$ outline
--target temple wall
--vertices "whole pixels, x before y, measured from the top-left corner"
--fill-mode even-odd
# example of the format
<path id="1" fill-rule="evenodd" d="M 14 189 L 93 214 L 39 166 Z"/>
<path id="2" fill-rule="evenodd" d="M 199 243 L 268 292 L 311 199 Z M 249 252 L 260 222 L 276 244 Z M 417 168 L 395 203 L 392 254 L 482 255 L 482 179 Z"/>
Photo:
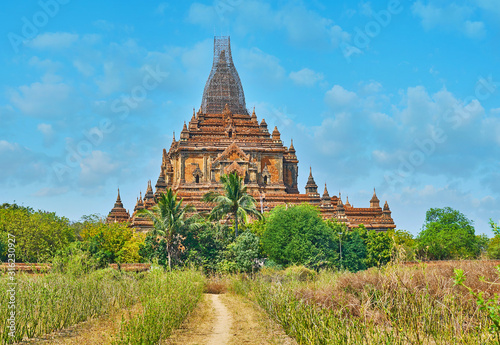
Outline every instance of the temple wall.
<path id="1" fill-rule="evenodd" d="M 203 166 L 204 160 L 203 156 L 188 156 L 185 160 L 185 182 L 188 183 L 193 183 L 195 182 L 195 178 L 192 173 L 196 170 L 197 166 L 196 164 L 198 164 L 199 169 L 203 172 L 204 171 Z M 204 181 L 205 175 L 201 177 L 200 182 Z"/>
<path id="2" fill-rule="evenodd" d="M 268 156 L 263 156 L 261 159 L 261 164 L 262 170 L 266 165 L 268 170 L 271 175 L 271 183 L 279 183 L 280 179 L 280 173 L 281 159 Z"/>

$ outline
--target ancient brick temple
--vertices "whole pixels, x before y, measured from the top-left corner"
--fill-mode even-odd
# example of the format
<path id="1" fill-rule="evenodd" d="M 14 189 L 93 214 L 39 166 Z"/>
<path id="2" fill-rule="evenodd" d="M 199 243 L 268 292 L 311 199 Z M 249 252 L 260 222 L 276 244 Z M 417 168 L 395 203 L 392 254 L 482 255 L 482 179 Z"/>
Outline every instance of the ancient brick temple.
<path id="1" fill-rule="evenodd" d="M 149 180 L 145 195 L 139 194 L 133 215 L 129 217 L 122 204 L 118 193 L 118 199 L 108 217 L 108 221 L 130 221 L 132 226 L 142 231 L 148 230 L 153 225 L 147 220 L 136 215 L 140 209 L 151 209 L 155 204 L 155 199 L 170 187 L 187 203 L 193 204 L 199 211 L 209 210 L 209 205 L 199 201 L 206 192 L 221 190 L 219 179 L 221 175 L 236 172 L 243 178 L 248 191 L 257 201 L 257 206 L 263 211 L 269 210 L 278 205 L 308 203 L 318 206 L 324 218 L 333 218 L 345 223 L 351 228 L 363 223 L 368 229 L 383 230 L 396 228 L 387 201 L 382 209 L 374 190 L 369 208 L 356 208 L 349 204 L 348 198 L 343 204 L 340 195 L 330 197 L 325 184 L 324 193 L 320 195 L 311 170 L 305 189 L 305 194 L 300 194 L 297 183 L 298 171 L 298 160 L 292 141 L 289 147 L 283 145 L 277 127 L 270 133 L 264 118 L 259 123 L 254 109 L 250 115 L 246 107 L 242 85 L 232 59 L 229 37 L 215 37 L 214 42 L 214 56 L 212 69 L 204 89 L 201 106 L 198 112 L 193 111 L 189 124 L 185 122 L 178 141 L 174 135 L 169 150 L 164 149 L 159 177 L 154 190 Z"/>

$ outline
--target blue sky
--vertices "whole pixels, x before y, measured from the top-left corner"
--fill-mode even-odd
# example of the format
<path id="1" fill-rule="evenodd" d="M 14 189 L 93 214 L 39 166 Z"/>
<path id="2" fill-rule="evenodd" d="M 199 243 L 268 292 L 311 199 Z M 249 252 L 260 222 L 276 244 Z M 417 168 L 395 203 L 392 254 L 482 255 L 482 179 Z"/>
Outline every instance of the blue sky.
<path id="1" fill-rule="evenodd" d="M 211 68 L 214 34 L 231 36 L 233 58 L 243 84 L 248 108 L 255 107 L 259 120 L 265 118 L 270 128 L 277 126 L 286 145 L 293 139 L 299 160 L 299 186 L 303 193 L 310 165 L 321 192 L 326 181 L 330 195 L 341 192 L 356 207 L 368 207 L 374 186 L 381 201 L 389 201 L 397 227 L 418 234 L 428 208 L 449 206 L 458 209 L 475 222 L 477 233 L 491 234 L 487 220 L 500 221 L 500 44 L 500 8 L 495 0 L 446 1 L 442 0 L 396 1 L 269 1 L 224 0 L 192 2 L 60 0 L 23 1 L 5 0 L 0 17 L 0 202 L 13 202 L 52 211 L 74 220 L 91 213 L 107 214 L 114 204 L 118 185 L 126 208 L 133 209 L 138 193 L 146 189 L 148 178 L 155 183 L 159 173 L 162 149 L 170 147 L 173 130 L 179 135 L 184 120 L 190 120 L 193 107 L 199 109 L 203 88 Z"/>

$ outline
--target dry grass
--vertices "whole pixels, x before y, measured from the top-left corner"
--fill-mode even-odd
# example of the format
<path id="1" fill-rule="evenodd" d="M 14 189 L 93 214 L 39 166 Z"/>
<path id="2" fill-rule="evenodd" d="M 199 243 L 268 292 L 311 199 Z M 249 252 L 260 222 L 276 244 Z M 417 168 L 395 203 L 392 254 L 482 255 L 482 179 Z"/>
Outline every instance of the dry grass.
<path id="1" fill-rule="evenodd" d="M 206 283 L 204 289 L 204 293 L 213 294 L 219 294 L 226 293 L 228 290 L 228 281 L 226 277 L 216 276 L 212 276 L 208 278 L 207 277 Z"/>
<path id="2" fill-rule="evenodd" d="M 486 314 L 480 310 L 475 300 L 464 287 L 454 286 L 454 268 L 460 268 L 466 273 L 467 285 L 472 287 L 475 291 L 485 291 L 486 299 L 500 292 L 500 286 L 481 281 L 480 277 L 484 276 L 487 281 L 498 282 L 498 273 L 494 266 L 497 262 L 469 261 L 427 264 L 404 266 L 394 264 L 380 269 L 375 268 L 357 273 L 343 273 L 323 272 L 313 281 L 267 279 L 267 277 L 250 282 L 239 281 L 232 284 L 235 291 L 256 301 L 276 320 L 282 325 L 287 332 L 301 343 L 316 344 L 330 344 L 345 343 L 368 344 L 378 343 L 391 344 L 485 344 L 493 341 L 488 329 L 491 323 Z"/>
<path id="3" fill-rule="evenodd" d="M 179 328 L 172 333 L 171 337 L 164 341 L 162 344 L 169 345 L 192 345 L 205 344 L 207 339 L 210 335 L 212 330 L 212 326 L 214 322 L 214 311 L 212 301 L 204 294 L 197 307 L 183 323 L 180 328 Z"/>
<path id="4" fill-rule="evenodd" d="M 463 269 L 467 276 L 467 284 L 476 291 L 485 291 L 485 297 L 492 297 L 494 293 L 500 293 L 500 285 L 490 284 L 480 281 L 479 277 L 485 277 L 487 281 L 498 282 L 498 276 L 495 267 L 496 262 L 468 261 L 458 261 L 428 265 L 424 263 L 409 267 L 389 266 L 383 270 L 372 269 L 356 273 L 347 272 L 338 276 L 334 283 L 321 281 L 298 287 L 294 291 L 296 297 L 301 300 L 320 307 L 340 311 L 343 316 L 361 317 L 365 319 L 379 323 L 387 322 L 387 317 L 378 311 L 382 295 L 389 299 L 399 291 L 405 290 L 417 296 L 426 295 L 437 301 L 442 302 L 452 296 L 459 296 L 461 307 L 469 309 L 470 313 L 475 314 L 477 307 L 475 301 L 465 288 L 454 286 L 454 268 Z M 390 303 L 386 300 L 382 302 Z"/>
<path id="5" fill-rule="evenodd" d="M 122 320 L 127 320 L 143 311 L 140 303 L 130 308 L 124 309 L 109 315 L 87 321 L 57 332 L 46 335 L 37 339 L 31 339 L 20 343 L 22 344 L 59 345 L 98 345 L 111 344 L 113 340 L 114 335 L 119 331 Z"/>
<path id="6" fill-rule="evenodd" d="M 233 316 L 233 323 L 232 330 L 233 336 L 229 344 L 234 345 L 246 344 L 249 345 L 297 345 L 296 341 L 286 335 L 280 325 L 270 319 L 262 309 L 243 297 L 232 294 L 226 294 L 221 298 Z"/>

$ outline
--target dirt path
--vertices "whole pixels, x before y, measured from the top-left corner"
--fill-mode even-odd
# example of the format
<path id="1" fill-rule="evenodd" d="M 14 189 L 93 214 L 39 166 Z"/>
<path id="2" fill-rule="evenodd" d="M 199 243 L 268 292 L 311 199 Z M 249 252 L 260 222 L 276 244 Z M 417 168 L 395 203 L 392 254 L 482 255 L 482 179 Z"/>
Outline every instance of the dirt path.
<path id="1" fill-rule="evenodd" d="M 258 309 L 249 301 L 241 297 L 229 293 L 220 295 L 205 294 L 199 305 L 191 315 L 183 324 L 180 329 L 176 330 L 165 343 L 169 345 L 239 345 L 243 344 L 254 345 L 297 345 L 295 341 L 287 336 L 279 326 L 270 320 L 265 313 Z"/>
<path id="2" fill-rule="evenodd" d="M 207 345 L 227 345 L 231 336 L 231 328 L 233 321 L 232 317 L 225 305 L 220 301 L 220 295 L 210 294 L 209 297 L 211 299 L 214 311 L 215 321 L 211 335 L 207 342 Z"/>
<path id="3" fill-rule="evenodd" d="M 204 294 L 197 307 L 179 329 L 175 330 L 170 338 L 161 343 L 165 345 L 276 345 L 297 345 L 295 341 L 287 336 L 280 327 L 269 319 L 266 313 L 262 311 L 249 301 L 240 296 L 228 293 L 219 295 L 215 294 Z M 129 310 L 122 310 L 110 315 L 84 322 L 64 330 L 47 335 L 37 339 L 31 339 L 23 344 L 94 345 L 106 345 L 111 343 L 114 335 L 118 332 L 121 323 L 122 317 L 127 317 L 140 311 L 140 306 L 135 306 Z"/>

